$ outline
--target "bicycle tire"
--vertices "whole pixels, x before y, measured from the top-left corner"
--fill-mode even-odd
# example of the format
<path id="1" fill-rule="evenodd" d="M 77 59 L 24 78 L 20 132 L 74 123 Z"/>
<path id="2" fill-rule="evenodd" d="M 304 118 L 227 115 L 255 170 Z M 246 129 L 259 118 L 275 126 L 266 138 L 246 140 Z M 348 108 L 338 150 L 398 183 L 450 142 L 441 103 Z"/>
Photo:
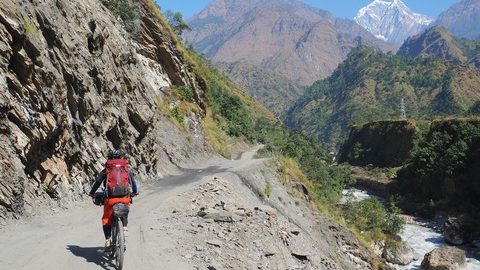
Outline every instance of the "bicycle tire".
<path id="1" fill-rule="evenodd" d="M 123 228 L 123 223 L 121 218 L 118 218 L 116 223 L 116 269 L 118 270 L 122 270 L 124 261 L 125 243 L 124 233 Z"/>
<path id="2" fill-rule="evenodd" d="M 109 252 L 107 253 L 109 257 L 113 260 L 115 259 L 116 251 L 116 226 L 112 226 L 111 233 L 111 241 L 110 245 Z"/>

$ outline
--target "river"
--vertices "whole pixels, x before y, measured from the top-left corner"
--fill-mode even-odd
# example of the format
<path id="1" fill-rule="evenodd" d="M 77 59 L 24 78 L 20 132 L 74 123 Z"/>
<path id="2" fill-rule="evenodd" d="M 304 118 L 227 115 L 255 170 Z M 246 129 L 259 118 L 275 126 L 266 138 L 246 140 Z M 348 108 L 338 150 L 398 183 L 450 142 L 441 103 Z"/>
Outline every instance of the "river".
<path id="1" fill-rule="evenodd" d="M 406 270 L 407 269 L 421 269 L 420 265 L 426 253 L 431 251 L 436 248 L 448 245 L 444 241 L 442 235 L 434 230 L 425 225 L 411 224 L 406 224 L 404 230 L 400 235 L 405 242 L 414 249 L 417 260 L 406 266 L 399 266 L 398 269 Z M 355 189 L 343 190 L 343 195 L 342 201 L 344 202 L 349 199 L 356 201 L 366 200 L 372 196 L 365 191 Z M 480 270 L 480 261 L 472 257 L 472 255 L 467 250 L 467 262 L 468 270 Z M 383 198 L 376 196 L 380 201 L 385 202 Z"/>

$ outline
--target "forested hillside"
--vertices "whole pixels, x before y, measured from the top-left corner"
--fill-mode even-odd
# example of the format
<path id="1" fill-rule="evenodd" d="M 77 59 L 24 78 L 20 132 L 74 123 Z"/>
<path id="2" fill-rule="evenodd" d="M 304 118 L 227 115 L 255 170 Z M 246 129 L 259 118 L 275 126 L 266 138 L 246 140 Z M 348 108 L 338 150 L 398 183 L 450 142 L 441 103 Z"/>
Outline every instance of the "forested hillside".
<path id="1" fill-rule="evenodd" d="M 322 142 L 334 148 L 345 138 L 346 133 L 351 125 L 377 120 L 401 118 L 402 98 L 405 105 L 407 117 L 416 119 L 429 118 L 436 116 L 477 113 L 478 102 L 480 98 L 480 70 L 474 67 L 455 65 L 440 59 L 430 58 L 411 58 L 382 53 L 368 47 L 361 47 L 352 51 L 347 58 L 330 77 L 324 80 L 317 81 L 296 104 L 292 106 L 286 117 L 286 124 L 291 127 L 299 128 L 316 137 Z"/>

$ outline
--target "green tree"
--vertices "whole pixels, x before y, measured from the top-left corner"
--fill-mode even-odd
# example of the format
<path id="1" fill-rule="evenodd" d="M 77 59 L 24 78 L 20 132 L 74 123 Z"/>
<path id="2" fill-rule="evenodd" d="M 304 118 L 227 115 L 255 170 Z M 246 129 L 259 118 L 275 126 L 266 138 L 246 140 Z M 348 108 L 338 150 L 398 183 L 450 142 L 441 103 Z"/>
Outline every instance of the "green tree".
<path id="1" fill-rule="evenodd" d="M 139 17 L 137 5 L 133 4 L 128 0 L 102 0 L 102 3 L 112 12 L 114 16 L 120 19 L 127 32 L 132 33 L 136 31 L 136 26 L 135 22 Z"/>
<path id="2" fill-rule="evenodd" d="M 170 10 L 167 10 L 165 14 L 167 19 L 169 23 L 173 28 L 176 33 L 180 36 L 185 31 L 190 31 L 191 29 L 185 21 L 184 22 L 183 15 L 179 12 L 174 12 Z"/>

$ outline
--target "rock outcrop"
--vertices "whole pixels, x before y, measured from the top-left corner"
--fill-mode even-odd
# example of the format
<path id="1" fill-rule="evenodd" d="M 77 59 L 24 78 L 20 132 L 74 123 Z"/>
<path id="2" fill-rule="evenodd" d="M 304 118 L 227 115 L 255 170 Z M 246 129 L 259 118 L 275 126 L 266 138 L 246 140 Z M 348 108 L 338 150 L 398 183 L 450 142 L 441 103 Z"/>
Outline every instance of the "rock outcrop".
<path id="1" fill-rule="evenodd" d="M 480 233 L 478 229 L 479 220 L 473 216 L 464 216 L 457 217 L 448 217 L 445 221 L 443 228 L 443 236 L 446 242 L 451 245 L 461 245 L 470 244 L 475 245 L 474 243 Z"/>
<path id="2" fill-rule="evenodd" d="M 465 252 L 457 248 L 453 247 L 444 247 L 442 248 L 438 248 L 426 254 L 422 262 L 422 267 L 426 270 L 466 270 L 467 268 L 466 260 L 465 256 Z"/>
<path id="3" fill-rule="evenodd" d="M 168 120 L 159 113 L 158 107 L 164 96 L 170 94 L 172 85 L 187 85 L 196 91 L 196 104 L 203 108 L 202 91 L 192 70 L 177 50 L 175 41 L 160 20 L 154 16 L 150 8 L 154 2 L 146 1 L 141 3 L 139 8 L 138 31 L 134 34 L 135 39 L 123 29 L 121 22 L 112 15 L 100 1 L 93 0 L 77 1 L 20 1 L 5 0 L 0 2 L 0 212 L 0 224 L 3 219 L 31 213 L 42 205 L 56 206 L 65 205 L 78 199 L 87 188 L 88 183 L 101 168 L 107 150 L 113 147 L 122 147 L 128 154 L 130 163 L 142 181 L 152 180 L 190 160 L 211 153 L 199 127 L 201 112 L 187 117 L 187 132 L 182 132 Z"/>
<path id="4" fill-rule="evenodd" d="M 417 132 L 415 123 L 407 120 L 399 121 L 381 121 L 368 123 L 362 126 L 356 126 L 352 127 L 348 138 L 341 148 L 339 154 L 338 163 L 347 162 L 353 165 L 365 166 L 371 164 L 376 167 L 393 167 L 403 165 L 408 159 L 412 150 Z"/>

